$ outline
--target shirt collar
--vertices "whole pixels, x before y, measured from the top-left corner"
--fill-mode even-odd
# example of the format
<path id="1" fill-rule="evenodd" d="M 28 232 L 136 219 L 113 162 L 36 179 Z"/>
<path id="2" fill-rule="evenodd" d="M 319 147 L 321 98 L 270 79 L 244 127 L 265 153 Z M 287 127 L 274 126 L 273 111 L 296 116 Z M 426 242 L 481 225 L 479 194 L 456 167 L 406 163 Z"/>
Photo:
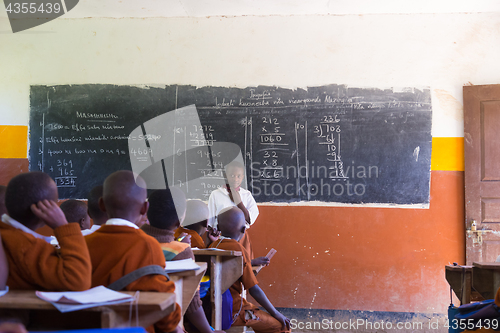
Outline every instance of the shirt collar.
<path id="1" fill-rule="evenodd" d="M 42 239 L 49 243 L 53 243 L 57 239 L 53 236 L 49 236 L 47 237 L 37 233 L 34 231 L 28 228 L 19 222 L 15 220 L 6 214 L 3 214 L 1 218 L 2 218 L 2 222 L 11 226 L 17 229 L 27 233 L 30 234 L 36 238 Z"/>
<path id="2" fill-rule="evenodd" d="M 97 225 L 95 224 L 89 229 L 93 232 L 97 230 L 101 227 L 101 225 Z"/>
<path id="3" fill-rule="evenodd" d="M 82 230 L 82 234 L 85 236 L 90 234 L 94 232 L 100 228 L 102 226 L 98 225 L 94 225 L 89 229 Z"/>
<path id="4" fill-rule="evenodd" d="M 112 225 L 125 226 L 132 227 L 136 229 L 139 229 L 139 227 L 135 224 L 127 220 L 119 218 L 111 218 L 107 220 L 106 225 Z"/>

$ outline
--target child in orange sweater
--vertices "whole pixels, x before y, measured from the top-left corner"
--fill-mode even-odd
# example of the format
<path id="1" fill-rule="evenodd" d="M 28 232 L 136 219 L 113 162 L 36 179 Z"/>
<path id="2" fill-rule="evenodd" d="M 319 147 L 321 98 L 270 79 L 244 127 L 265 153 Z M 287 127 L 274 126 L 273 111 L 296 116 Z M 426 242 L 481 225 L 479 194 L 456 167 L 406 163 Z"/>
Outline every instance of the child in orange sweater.
<path id="1" fill-rule="evenodd" d="M 164 253 L 166 260 L 171 260 L 194 259 L 194 255 L 188 243 L 179 242 L 174 240 L 174 231 L 180 224 L 186 213 L 186 201 L 184 193 L 179 188 L 172 188 L 165 190 L 155 190 L 149 197 L 150 208 L 147 215 L 149 222 L 140 228 L 159 241 Z M 185 327 L 188 332 L 192 331 L 202 333 L 211 333 L 212 331 L 204 312 L 198 290 L 194 296 L 186 311 Z"/>
<path id="2" fill-rule="evenodd" d="M 90 229 L 90 225 L 91 223 L 90 218 L 87 212 L 88 210 L 86 202 L 70 199 L 72 200 L 67 200 L 62 203 L 60 207 L 64 214 L 67 220 L 72 222 L 76 222 L 79 224 L 82 231 L 82 234 L 86 235 L 85 231 Z"/>
<path id="3" fill-rule="evenodd" d="M 186 206 L 186 215 L 180 227 L 176 229 L 174 236 L 176 239 L 184 233 L 190 236 L 191 247 L 201 249 L 205 248 L 211 243 L 218 239 L 220 232 L 212 227 L 208 226 L 209 210 L 207 205 L 202 200 L 188 200 Z"/>
<path id="4" fill-rule="evenodd" d="M 136 224 L 140 217 L 147 212 L 149 204 L 146 200 L 146 184 L 139 176 L 136 181 L 134 175 L 131 171 L 122 170 L 114 173 L 107 177 L 103 186 L 103 195 L 99 202 L 101 210 L 105 211 L 109 218 L 98 230 L 85 237 L 88 246 L 93 267 L 92 276 L 92 286 L 102 285 L 107 286 L 139 268 L 150 265 L 156 265 L 165 268 L 165 261 L 161 247 L 155 239 L 145 234 Z M 125 287 L 127 291 L 144 291 L 175 292 L 175 282 L 169 281 L 165 275 L 147 275 L 136 280 Z M 147 328 L 148 332 L 153 333 L 157 329 L 163 332 L 183 332 L 178 325 L 181 319 L 181 310 L 178 304 L 173 312 L 160 320 L 152 327 Z"/>
<path id="5" fill-rule="evenodd" d="M 250 256 L 239 242 L 246 230 L 246 226 L 245 216 L 239 208 L 234 206 L 221 211 L 218 217 L 218 227 L 221 232 L 221 238 L 210 245 L 210 248 L 215 248 L 234 251 L 241 251 L 243 255 L 243 275 L 229 288 L 233 299 L 233 326 L 250 326 L 255 333 L 271 333 L 290 332 L 290 320 L 276 310 L 265 294 L 259 286 L 256 278 L 253 272 Z M 248 290 L 249 293 L 267 312 L 262 311 L 256 306 L 241 297 L 242 287 Z"/>
<path id="6" fill-rule="evenodd" d="M 5 193 L 5 203 L 8 214 L 3 214 L 0 229 L 9 267 L 9 275 L 7 283 L 11 289 L 49 290 L 53 291 L 66 290 L 85 290 L 89 288 L 91 283 L 91 264 L 88 250 L 78 224 L 74 223 L 68 223 L 63 213 L 56 203 L 58 199 L 58 192 L 55 182 L 46 174 L 42 172 L 30 172 L 18 175 L 10 180 Z M 55 235 L 59 243 L 60 249 L 56 250 L 54 246 L 48 243 L 47 238 L 33 231 L 46 224 L 54 229 Z"/>

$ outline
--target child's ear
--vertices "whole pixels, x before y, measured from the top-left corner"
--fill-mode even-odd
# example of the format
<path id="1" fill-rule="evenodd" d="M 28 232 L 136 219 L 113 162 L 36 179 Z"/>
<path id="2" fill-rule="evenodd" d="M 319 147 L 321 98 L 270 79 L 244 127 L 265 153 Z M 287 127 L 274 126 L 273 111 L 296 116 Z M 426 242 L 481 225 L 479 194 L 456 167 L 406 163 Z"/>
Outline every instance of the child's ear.
<path id="1" fill-rule="evenodd" d="M 84 227 L 83 226 L 84 221 L 85 223 L 85 218 L 81 218 L 79 221 L 80 228 Z"/>
<path id="2" fill-rule="evenodd" d="M 106 208 L 104 204 L 103 198 L 101 197 L 100 196 L 98 203 L 99 207 L 101 211 L 106 212 Z"/>
<path id="3" fill-rule="evenodd" d="M 141 207 L 140 214 L 142 215 L 146 215 L 147 212 L 149 207 L 149 202 L 147 201 L 145 201 Z"/>

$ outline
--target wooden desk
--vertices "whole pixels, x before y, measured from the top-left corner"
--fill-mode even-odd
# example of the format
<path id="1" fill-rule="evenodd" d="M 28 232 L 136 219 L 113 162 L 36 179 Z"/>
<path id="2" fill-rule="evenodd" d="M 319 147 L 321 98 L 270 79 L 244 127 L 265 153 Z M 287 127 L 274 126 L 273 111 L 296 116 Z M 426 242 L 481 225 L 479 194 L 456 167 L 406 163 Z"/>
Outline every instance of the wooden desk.
<path id="1" fill-rule="evenodd" d="M 241 251 L 216 250 L 200 249 L 192 249 L 197 261 L 204 261 L 210 263 L 211 296 L 212 310 L 212 324 L 215 330 L 222 330 L 222 294 L 237 280 L 243 275 L 243 259 Z"/>
<path id="2" fill-rule="evenodd" d="M 465 304 L 470 303 L 471 299 L 472 283 L 472 266 L 462 266 L 447 265 L 445 268 L 445 273 L 446 279 L 457 297 L 460 300 L 461 304 Z"/>
<path id="3" fill-rule="evenodd" d="M 494 299 L 496 292 L 500 286 L 500 262 L 473 262 L 472 273 L 473 288 L 477 290 L 485 299 Z"/>
<path id="4" fill-rule="evenodd" d="M 193 270 L 181 272 L 169 273 L 168 274 L 171 279 L 175 283 L 176 287 L 175 292 L 177 299 L 177 303 L 181 305 L 182 310 L 182 314 L 184 315 L 194 295 L 197 290 L 200 283 L 207 269 L 207 263 L 203 262 L 195 262 L 201 267 L 197 270 Z"/>
<path id="5" fill-rule="evenodd" d="M 20 318 L 27 327 L 28 330 L 48 330 L 102 328 L 108 328 L 129 327 L 130 302 L 112 305 L 102 306 L 72 312 L 62 313 L 51 304 L 42 300 L 35 295 L 35 291 L 26 291 L 12 290 L 0 298 L 0 314 L 10 317 Z M 139 325 L 143 327 L 147 327 L 153 324 L 172 312 L 175 308 L 175 293 L 147 292 L 140 292 L 138 305 L 139 319 Z M 132 312 L 132 319 L 131 323 L 134 327 L 136 320 L 135 305 Z M 133 296 L 136 292 L 122 292 Z"/>

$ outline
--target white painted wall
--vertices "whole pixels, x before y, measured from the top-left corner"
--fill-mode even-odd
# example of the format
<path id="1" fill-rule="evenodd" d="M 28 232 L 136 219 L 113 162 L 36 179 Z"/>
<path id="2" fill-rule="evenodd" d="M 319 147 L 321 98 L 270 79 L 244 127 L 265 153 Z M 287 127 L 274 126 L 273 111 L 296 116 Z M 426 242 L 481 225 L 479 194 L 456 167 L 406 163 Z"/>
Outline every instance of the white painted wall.
<path id="1" fill-rule="evenodd" d="M 203 16 L 210 13 L 239 15 L 246 11 L 252 14 L 259 14 L 253 7 L 261 4 L 264 16 L 204 17 L 166 17 L 133 18 L 128 16 L 168 16 L 169 11 L 160 6 L 158 1 L 130 1 L 126 8 L 117 0 L 102 1 L 103 10 L 99 11 L 95 1 L 83 0 L 66 16 L 30 30 L 13 34 L 4 11 L 0 11 L 0 124 L 27 125 L 29 112 L 29 86 L 33 84 L 65 84 L 102 83 L 125 84 L 181 84 L 235 86 L 274 85 L 289 87 L 304 87 L 333 83 L 364 87 L 431 87 L 433 102 L 433 136 L 463 136 L 462 86 L 469 83 L 488 84 L 500 82 L 500 5 L 498 1 L 480 1 L 471 9 L 470 2 L 446 1 L 436 3 L 423 1 L 418 7 L 395 5 L 395 1 L 380 2 L 386 6 L 374 7 L 369 0 L 355 2 L 368 12 L 394 12 L 394 8 L 418 13 L 354 15 L 355 7 L 348 1 L 318 2 L 307 11 L 302 2 L 294 1 L 291 6 L 280 6 L 280 1 L 243 2 L 241 6 L 229 5 L 230 1 L 218 1 L 212 12 L 209 2 L 182 1 L 183 12 L 178 9 L 174 16 Z M 298 15 L 302 10 L 321 14 L 313 15 Z M 273 15 L 280 11 L 294 16 Z M 433 10 L 434 14 L 418 14 Z M 455 13 L 469 10 L 475 13 Z M 156 15 L 142 14 L 144 10 Z M 70 16 L 92 18 L 65 18 Z M 108 18 L 114 16 L 128 18 Z"/>
<path id="2" fill-rule="evenodd" d="M 86 17 L 190 17 L 255 15 L 259 16 L 274 15 L 313 15 L 317 14 L 328 15 L 370 14 L 433 13 L 463 13 L 500 12 L 500 2 L 496 0 L 379 0 L 310 0 L 306 1 L 300 0 L 242 0 L 238 1 L 230 0 L 143 0 L 139 1 L 105 0 L 98 1 L 90 0 L 80 0 L 78 11 L 73 11 L 69 17 L 77 18 Z"/>

